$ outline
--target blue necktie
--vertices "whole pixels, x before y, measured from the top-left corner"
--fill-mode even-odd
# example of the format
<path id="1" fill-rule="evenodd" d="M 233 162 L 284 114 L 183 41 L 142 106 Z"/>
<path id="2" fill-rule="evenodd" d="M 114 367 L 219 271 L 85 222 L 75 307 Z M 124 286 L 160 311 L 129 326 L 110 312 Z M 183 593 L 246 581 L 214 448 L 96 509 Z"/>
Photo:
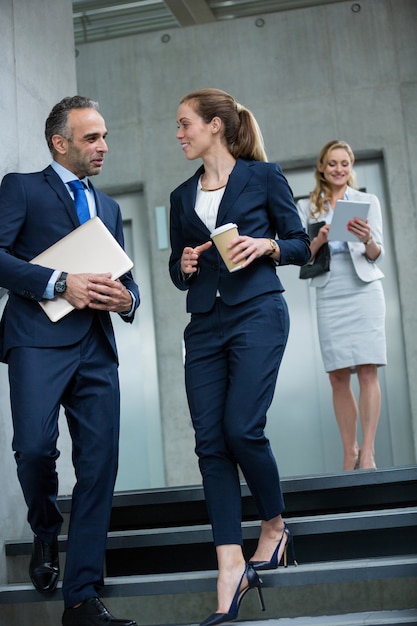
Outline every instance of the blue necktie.
<path id="1" fill-rule="evenodd" d="M 86 196 L 85 191 L 85 185 L 81 181 L 77 179 L 68 182 L 68 184 L 74 194 L 74 199 L 75 205 L 79 219 L 81 225 L 85 222 L 90 219 L 90 213 Z"/>

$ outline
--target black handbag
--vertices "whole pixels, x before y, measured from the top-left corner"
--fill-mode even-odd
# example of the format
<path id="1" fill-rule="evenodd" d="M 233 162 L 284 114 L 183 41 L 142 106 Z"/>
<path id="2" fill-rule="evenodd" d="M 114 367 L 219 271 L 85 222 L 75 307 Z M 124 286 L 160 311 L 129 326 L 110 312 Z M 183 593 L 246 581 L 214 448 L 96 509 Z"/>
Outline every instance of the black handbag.
<path id="1" fill-rule="evenodd" d="M 318 250 L 313 260 L 300 268 L 299 279 L 309 279 L 320 275 L 330 270 L 330 249 L 328 243 L 324 243 Z M 308 225 L 308 234 L 311 240 L 316 237 L 321 227 L 325 225 L 326 221 L 321 221 L 319 222 L 314 222 Z"/>

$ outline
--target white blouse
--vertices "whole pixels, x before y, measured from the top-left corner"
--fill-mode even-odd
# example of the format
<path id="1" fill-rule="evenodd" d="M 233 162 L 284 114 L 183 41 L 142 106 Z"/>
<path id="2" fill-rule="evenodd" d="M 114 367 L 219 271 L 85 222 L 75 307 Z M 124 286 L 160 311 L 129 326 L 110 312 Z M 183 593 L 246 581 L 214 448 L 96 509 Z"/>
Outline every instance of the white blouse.
<path id="1" fill-rule="evenodd" d="M 225 190 L 225 187 L 222 188 L 215 191 L 203 191 L 201 185 L 201 180 L 199 179 L 197 188 L 197 192 L 195 210 L 198 216 L 207 227 L 210 232 L 215 230 L 219 206 Z"/>

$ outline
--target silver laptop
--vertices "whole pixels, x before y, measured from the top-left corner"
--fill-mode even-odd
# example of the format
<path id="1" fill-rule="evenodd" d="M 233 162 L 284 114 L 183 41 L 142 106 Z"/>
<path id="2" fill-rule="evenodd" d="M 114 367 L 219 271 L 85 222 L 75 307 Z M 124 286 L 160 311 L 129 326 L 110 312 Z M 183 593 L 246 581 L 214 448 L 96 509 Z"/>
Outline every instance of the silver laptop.
<path id="1" fill-rule="evenodd" d="M 113 280 L 117 279 L 133 267 L 133 263 L 126 253 L 103 223 L 99 217 L 94 217 L 89 220 L 30 261 L 31 263 L 70 273 L 104 273 L 111 272 Z M 72 311 L 75 308 L 60 295 L 51 300 L 42 300 L 39 304 L 52 322 L 56 322 Z"/>

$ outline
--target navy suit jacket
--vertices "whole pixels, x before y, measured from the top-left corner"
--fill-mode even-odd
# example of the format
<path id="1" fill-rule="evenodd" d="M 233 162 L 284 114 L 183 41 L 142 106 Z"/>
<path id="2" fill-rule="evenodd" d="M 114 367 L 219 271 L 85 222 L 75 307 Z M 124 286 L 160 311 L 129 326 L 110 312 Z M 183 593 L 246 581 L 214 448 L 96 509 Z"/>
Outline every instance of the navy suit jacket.
<path id="1" fill-rule="evenodd" d="M 47 268 L 27 262 L 80 225 L 74 203 L 65 185 L 50 165 L 41 172 L 25 174 L 10 173 L 5 176 L 0 187 L 0 285 L 9 290 L 9 296 L 0 325 L 0 359 L 7 362 L 7 352 L 14 347 L 56 347 L 74 344 L 86 334 L 96 315 L 99 320 L 117 359 L 117 351 L 109 312 L 96 312 L 90 309 L 75 310 L 58 322 L 51 322 L 38 303 L 42 298 L 53 270 L 66 268 Z M 92 186 L 95 197 L 97 214 L 118 242 L 123 246 L 122 218 L 118 203 Z M 119 279 L 136 297 L 136 308 L 139 304 L 139 291 L 130 271 Z M 133 316 L 124 319 L 129 322 L 133 320 Z"/>
<path id="2" fill-rule="evenodd" d="M 235 305 L 267 292 L 285 291 L 276 273 L 276 263 L 267 256 L 257 259 L 245 269 L 230 273 L 221 259 L 214 245 L 199 256 L 199 270 L 189 280 L 184 280 L 180 268 L 181 255 L 185 246 L 195 247 L 209 240 L 210 232 L 195 211 L 195 205 L 198 179 L 204 171 L 203 165 L 193 176 L 172 192 L 170 218 L 171 254 L 169 263 L 171 279 L 179 289 L 187 290 L 187 311 L 193 313 L 207 312 L 212 308 L 218 291 L 226 304 Z M 278 238 L 281 254 L 279 265 L 293 264 L 302 266 L 310 259 L 309 239 L 302 226 L 288 182 L 278 164 L 237 159 L 220 204 L 217 218 L 216 227 L 231 222 L 237 223 L 239 234 L 259 238 Z"/>

